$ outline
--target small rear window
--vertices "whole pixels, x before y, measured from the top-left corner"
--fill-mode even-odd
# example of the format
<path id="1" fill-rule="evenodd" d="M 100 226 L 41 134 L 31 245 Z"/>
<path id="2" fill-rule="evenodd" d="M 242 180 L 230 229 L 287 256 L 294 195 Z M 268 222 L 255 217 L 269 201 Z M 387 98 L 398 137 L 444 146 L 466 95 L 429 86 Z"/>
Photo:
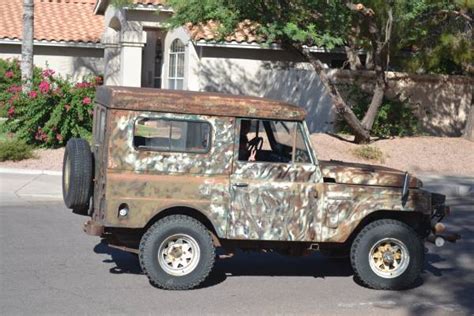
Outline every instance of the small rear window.
<path id="1" fill-rule="evenodd" d="M 133 140 L 135 148 L 141 150 L 145 150 L 169 152 L 178 152 L 205 153 L 209 151 L 211 136 L 211 127 L 208 122 L 164 119 L 144 118 L 139 118 L 135 123 Z"/>

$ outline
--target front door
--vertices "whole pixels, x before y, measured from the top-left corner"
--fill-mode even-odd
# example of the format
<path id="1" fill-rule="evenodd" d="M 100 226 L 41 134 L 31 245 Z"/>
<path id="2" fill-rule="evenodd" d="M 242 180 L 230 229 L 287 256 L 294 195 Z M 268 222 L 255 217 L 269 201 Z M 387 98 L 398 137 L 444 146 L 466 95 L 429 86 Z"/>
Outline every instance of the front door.
<path id="1" fill-rule="evenodd" d="M 321 177 L 320 172 L 309 146 L 308 140 L 305 136 L 303 123 L 299 122 L 283 121 L 239 119 L 236 125 L 236 143 L 234 157 L 233 173 L 231 177 L 231 210 L 229 218 L 228 239 L 276 240 L 289 240 L 310 241 L 316 239 L 316 222 L 318 199 L 318 190 Z"/>

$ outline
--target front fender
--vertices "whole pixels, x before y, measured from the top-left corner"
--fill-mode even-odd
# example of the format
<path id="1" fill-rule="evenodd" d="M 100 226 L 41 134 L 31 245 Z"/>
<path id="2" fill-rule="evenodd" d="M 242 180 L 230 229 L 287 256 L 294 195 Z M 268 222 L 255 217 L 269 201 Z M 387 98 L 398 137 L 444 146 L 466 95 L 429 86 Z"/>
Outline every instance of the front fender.
<path id="1" fill-rule="evenodd" d="M 327 184 L 322 198 L 320 202 L 325 215 L 322 218 L 320 234 L 320 242 L 335 242 L 342 243 L 346 241 L 354 230 L 356 229 L 363 219 L 375 212 L 380 211 L 413 212 L 417 212 L 423 215 L 431 215 L 431 206 L 430 193 L 420 189 L 410 189 L 406 203 L 402 203 L 402 188 L 374 186 L 365 186 L 334 184 Z"/>

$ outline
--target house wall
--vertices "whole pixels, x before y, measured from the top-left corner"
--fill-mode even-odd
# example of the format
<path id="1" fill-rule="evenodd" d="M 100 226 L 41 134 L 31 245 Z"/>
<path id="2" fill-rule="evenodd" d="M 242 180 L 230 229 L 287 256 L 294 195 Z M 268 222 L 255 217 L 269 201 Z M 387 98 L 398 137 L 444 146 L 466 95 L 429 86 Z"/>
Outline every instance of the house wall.
<path id="1" fill-rule="evenodd" d="M 241 49 L 206 47 L 195 47 L 196 56 L 190 56 L 191 63 L 190 67 L 189 82 L 194 84 L 187 87 L 192 90 L 221 92 L 233 94 L 239 94 L 256 96 L 282 100 L 305 108 L 308 114 L 307 121 L 310 132 L 333 132 L 333 124 L 335 117 L 331 102 L 319 78 L 309 64 L 303 62 L 295 56 L 282 51 L 259 49 Z"/>
<path id="2" fill-rule="evenodd" d="M 46 46 L 34 46 L 34 64 L 43 68 L 48 67 L 54 70 L 58 73 L 64 76 L 71 76 L 73 80 L 77 81 L 90 74 L 96 75 L 103 74 L 104 65 L 103 64 L 103 49 L 95 48 L 78 48 L 68 47 Z M 0 44 L 0 58 L 4 59 L 9 58 L 16 58 L 20 59 L 21 55 L 21 45 L 7 44 Z"/>

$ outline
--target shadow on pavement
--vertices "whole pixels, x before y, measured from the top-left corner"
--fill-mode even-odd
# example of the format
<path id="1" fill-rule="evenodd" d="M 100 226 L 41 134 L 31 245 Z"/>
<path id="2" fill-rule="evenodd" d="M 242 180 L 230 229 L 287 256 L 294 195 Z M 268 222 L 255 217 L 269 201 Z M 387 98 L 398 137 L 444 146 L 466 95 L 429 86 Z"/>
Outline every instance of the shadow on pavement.
<path id="1" fill-rule="evenodd" d="M 117 274 L 142 274 L 137 255 L 109 247 L 105 241 L 104 239 L 94 247 L 94 252 L 100 254 L 107 254 L 112 257 L 103 261 L 105 263 L 114 263 L 115 267 L 110 268 L 110 273 Z"/>
<path id="2" fill-rule="evenodd" d="M 318 278 L 348 276 L 353 274 L 352 268 L 348 259 L 330 259 L 318 254 L 311 255 L 306 257 L 290 257 L 274 253 L 265 253 L 237 251 L 234 257 L 225 259 L 217 259 L 213 271 L 201 288 L 215 285 L 220 283 L 230 276 L 308 276 Z M 108 246 L 106 242 L 103 240 L 94 247 L 94 252 L 100 254 L 105 254 L 110 255 L 110 259 L 104 259 L 104 263 L 116 265 L 109 269 L 110 273 L 117 274 L 142 274 L 137 255 L 125 252 Z"/>
<path id="3" fill-rule="evenodd" d="M 443 248 L 437 248 L 432 245 L 428 246 L 429 251 L 426 256 L 425 268 L 423 274 L 424 285 L 414 289 L 398 292 L 381 292 L 381 300 L 389 300 L 395 302 L 394 306 L 406 306 L 409 315 L 418 315 L 447 314 L 457 313 L 470 315 L 474 315 L 474 205 L 470 197 L 453 199 L 447 203 L 454 207 L 453 214 L 444 221 L 449 231 L 460 233 L 463 238 L 454 244 L 448 243 Z"/>

